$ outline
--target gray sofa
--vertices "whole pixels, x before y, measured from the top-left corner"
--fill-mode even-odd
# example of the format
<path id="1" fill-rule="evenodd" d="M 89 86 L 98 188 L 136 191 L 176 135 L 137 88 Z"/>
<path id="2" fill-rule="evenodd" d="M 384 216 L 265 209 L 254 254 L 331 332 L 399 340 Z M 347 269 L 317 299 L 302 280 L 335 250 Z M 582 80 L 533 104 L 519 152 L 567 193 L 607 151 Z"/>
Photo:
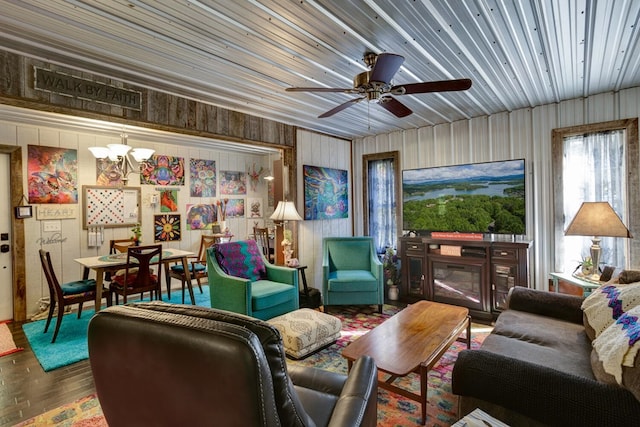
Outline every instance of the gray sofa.
<path id="1" fill-rule="evenodd" d="M 581 305 L 584 298 L 516 287 L 510 291 L 507 303 L 508 308 L 499 315 L 494 328 L 478 350 L 464 350 L 459 355 L 452 372 L 452 388 L 454 393 L 460 396 L 459 413 L 461 417 L 477 407 L 512 426 L 612 426 L 636 424 L 640 422 L 640 401 L 627 388 L 597 380 L 592 367 L 592 342 L 585 330 Z"/>

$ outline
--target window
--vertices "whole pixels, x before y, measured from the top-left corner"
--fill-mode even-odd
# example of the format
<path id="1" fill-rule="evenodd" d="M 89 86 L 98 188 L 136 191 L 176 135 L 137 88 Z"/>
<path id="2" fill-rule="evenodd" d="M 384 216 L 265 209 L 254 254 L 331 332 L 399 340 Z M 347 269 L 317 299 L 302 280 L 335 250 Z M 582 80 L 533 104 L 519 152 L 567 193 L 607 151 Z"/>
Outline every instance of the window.
<path id="1" fill-rule="evenodd" d="M 627 227 L 631 229 L 629 212 L 638 204 L 638 197 L 629 187 L 638 172 L 628 173 L 633 169 L 637 169 L 637 164 L 632 163 L 630 152 L 637 151 L 637 120 L 625 120 L 620 121 L 553 130 L 553 164 L 554 182 L 553 197 L 555 208 L 555 271 L 572 272 L 577 268 L 583 258 L 589 256 L 592 236 L 565 236 L 564 232 L 584 201 L 608 201 Z M 602 237 L 601 269 L 606 265 L 622 268 L 629 268 L 629 240 L 624 238 Z"/>
<path id="2" fill-rule="evenodd" d="M 395 152 L 381 153 L 363 156 L 364 194 L 365 219 L 364 217 L 365 233 L 373 237 L 375 246 L 378 253 L 384 253 L 386 247 L 397 248 L 398 229 L 399 169 L 399 153 Z"/>

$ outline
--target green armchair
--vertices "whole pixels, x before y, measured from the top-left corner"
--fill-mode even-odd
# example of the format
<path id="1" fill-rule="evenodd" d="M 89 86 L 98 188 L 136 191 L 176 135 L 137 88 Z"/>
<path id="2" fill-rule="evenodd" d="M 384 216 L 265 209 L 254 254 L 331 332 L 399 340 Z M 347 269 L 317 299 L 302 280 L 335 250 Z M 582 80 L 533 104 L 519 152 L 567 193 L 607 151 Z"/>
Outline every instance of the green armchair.
<path id="1" fill-rule="evenodd" d="M 377 305 L 380 313 L 384 302 L 384 291 L 383 268 L 374 248 L 373 237 L 332 237 L 323 239 L 323 290 L 324 306 L 339 305 Z"/>
<path id="2" fill-rule="evenodd" d="M 269 264 L 254 240 L 215 244 L 207 250 L 208 278 L 212 308 L 220 309 L 247 315 L 258 319 L 265 320 L 299 309 L 298 274 L 296 269 Z"/>

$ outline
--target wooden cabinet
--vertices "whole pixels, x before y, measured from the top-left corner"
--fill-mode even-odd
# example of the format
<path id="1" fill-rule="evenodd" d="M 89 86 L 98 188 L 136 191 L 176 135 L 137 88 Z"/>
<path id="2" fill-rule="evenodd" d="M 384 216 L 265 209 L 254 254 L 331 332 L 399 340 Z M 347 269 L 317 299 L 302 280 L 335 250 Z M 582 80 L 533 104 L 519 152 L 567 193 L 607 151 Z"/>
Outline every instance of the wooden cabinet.
<path id="1" fill-rule="evenodd" d="M 473 318 L 480 320 L 489 320 L 495 317 L 504 307 L 509 289 L 514 286 L 529 286 L 529 273 L 528 262 L 531 241 L 511 241 L 507 242 L 488 240 L 468 241 L 435 239 L 428 237 L 409 237 L 400 239 L 400 247 L 402 285 L 400 291 L 400 298 L 409 303 L 423 299 L 468 307 Z"/>

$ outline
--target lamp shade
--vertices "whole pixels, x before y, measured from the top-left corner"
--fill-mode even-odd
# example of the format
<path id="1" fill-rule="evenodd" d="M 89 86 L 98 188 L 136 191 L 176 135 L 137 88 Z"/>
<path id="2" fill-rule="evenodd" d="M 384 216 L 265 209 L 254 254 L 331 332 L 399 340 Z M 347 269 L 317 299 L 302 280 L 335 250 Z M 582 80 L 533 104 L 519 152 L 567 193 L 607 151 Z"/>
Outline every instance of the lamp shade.
<path id="1" fill-rule="evenodd" d="M 565 232 L 565 235 L 594 236 L 621 237 L 631 238 L 632 236 L 630 232 L 608 202 L 583 202 L 580 208 Z"/>
<path id="2" fill-rule="evenodd" d="M 279 201 L 277 206 L 274 212 L 269 218 L 276 221 L 278 221 L 303 220 L 298 213 L 294 204 L 292 201 Z"/>

